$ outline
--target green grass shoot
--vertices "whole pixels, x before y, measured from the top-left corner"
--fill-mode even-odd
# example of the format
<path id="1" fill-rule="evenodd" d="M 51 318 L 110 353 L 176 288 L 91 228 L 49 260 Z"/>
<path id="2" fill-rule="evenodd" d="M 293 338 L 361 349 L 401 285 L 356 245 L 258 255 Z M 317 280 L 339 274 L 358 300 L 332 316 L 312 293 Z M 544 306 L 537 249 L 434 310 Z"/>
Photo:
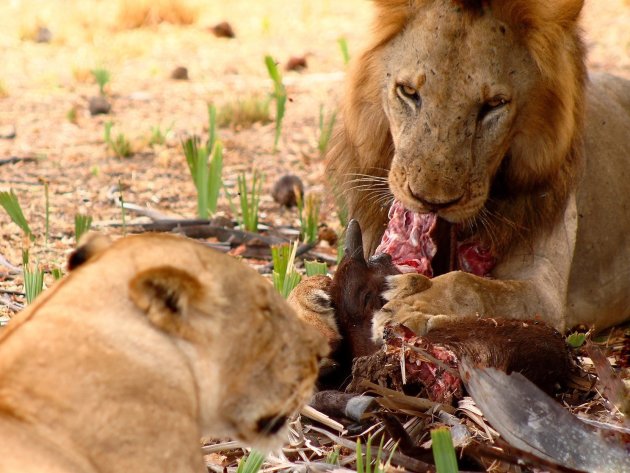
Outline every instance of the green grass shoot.
<path id="1" fill-rule="evenodd" d="M 339 465 L 340 447 L 339 445 L 335 445 L 332 451 L 327 455 L 326 460 L 325 460 L 327 464 L 334 465 Z"/>
<path id="2" fill-rule="evenodd" d="M 256 473 L 260 470 L 265 459 L 265 455 L 260 452 L 255 450 L 251 450 L 250 454 L 246 457 L 242 458 L 239 462 L 237 469 L 237 473 Z"/>
<path id="3" fill-rule="evenodd" d="M 318 195 L 311 193 L 307 195 L 303 200 L 297 192 L 296 197 L 302 237 L 306 243 L 310 244 L 318 242 L 318 231 L 321 200 Z"/>
<path id="4" fill-rule="evenodd" d="M 349 48 L 348 47 L 347 41 L 345 37 L 341 37 L 338 39 L 338 43 L 340 48 L 344 63 L 347 66 L 350 60 Z"/>
<path id="5" fill-rule="evenodd" d="M 578 332 L 574 332 L 569 335 L 568 335 L 566 339 L 567 343 L 570 347 L 575 349 L 580 347 L 584 344 L 586 340 L 587 334 Z"/>
<path id="6" fill-rule="evenodd" d="M 51 272 L 52 275 L 55 280 L 56 281 L 60 280 L 63 276 L 63 271 L 61 268 L 57 267 L 52 269 Z"/>
<path id="7" fill-rule="evenodd" d="M 37 265 L 33 270 L 31 267 L 29 253 L 28 249 L 22 249 L 23 270 L 24 290 L 26 296 L 27 304 L 30 304 L 43 290 L 43 279 L 44 273 Z"/>
<path id="8" fill-rule="evenodd" d="M 295 241 L 292 245 L 287 244 L 271 246 L 273 267 L 273 280 L 274 286 L 284 298 L 287 298 L 291 292 L 301 280 L 300 274 L 295 270 L 294 266 L 295 258 L 299 242 Z"/>
<path id="9" fill-rule="evenodd" d="M 306 274 L 307 276 L 322 275 L 327 275 L 328 266 L 325 262 L 311 261 L 304 261 Z"/>
<path id="10" fill-rule="evenodd" d="M 124 134 L 120 133 L 114 138 L 112 138 L 111 130 L 113 126 L 113 122 L 109 121 L 104 123 L 104 139 L 105 143 L 108 147 L 116 156 L 120 158 L 124 158 L 129 157 L 133 155 L 133 150 L 130 142 Z"/>
<path id="11" fill-rule="evenodd" d="M 80 214 L 76 214 L 74 219 L 75 225 L 75 241 L 78 243 L 82 235 L 86 233 L 90 229 L 93 220 L 92 216 Z"/>
<path id="12" fill-rule="evenodd" d="M 158 146 L 162 146 L 166 143 L 166 139 L 174 124 L 172 124 L 163 131 L 160 125 L 151 127 L 149 142 L 150 147 Z"/>
<path id="13" fill-rule="evenodd" d="M 319 118 L 319 128 L 318 149 L 322 155 L 326 152 L 332 133 L 336 119 L 336 112 L 332 112 L 326 120 L 323 105 L 320 105 Z"/>
<path id="14" fill-rule="evenodd" d="M 199 217 L 204 219 L 216 212 L 220 188 L 223 186 L 222 176 L 223 164 L 223 148 L 221 142 L 217 139 L 216 126 L 216 108 L 212 105 L 208 105 L 209 124 L 208 131 L 208 139 L 205 145 L 201 145 L 200 137 L 194 136 L 182 142 L 183 151 L 197 192 L 197 212 Z"/>
<path id="15" fill-rule="evenodd" d="M 20 227 L 25 234 L 32 242 L 35 238 L 25 218 L 17 197 L 15 193 L 11 190 L 0 192 L 0 204 L 5 210 L 14 223 Z"/>
<path id="16" fill-rule="evenodd" d="M 242 229 L 255 233 L 258 229 L 258 215 L 260 196 L 262 187 L 263 177 L 257 170 L 253 172 L 251 190 L 248 188 L 246 176 L 243 172 L 237 177 L 238 183 L 239 198 L 241 211 Z"/>
<path id="17" fill-rule="evenodd" d="M 99 92 L 101 95 L 105 95 L 105 91 L 104 89 L 106 85 L 110 82 L 111 76 L 109 71 L 103 68 L 91 69 L 91 73 L 99 87 Z"/>
<path id="18" fill-rule="evenodd" d="M 275 100 L 276 105 L 275 128 L 274 146 L 272 151 L 276 152 L 280 136 L 281 135 L 282 123 L 284 117 L 287 98 L 287 94 L 286 89 L 282 81 L 281 75 L 274 60 L 271 56 L 267 55 L 265 58 L 265 63 L 270 77 L 274 84 L 274 90 L 271 97 Z"/>
<path id="19" fill-rule="evenodd" d="M 459 473 L 456 454 L 452 441 L 450 429 L 445 427 L 442 427 L 431 430 L 432 450 L 437 473 Z"/>
<path id="20" fill-rule="evenodd" d="M 265 124 L 271 122 L 270 109 L 270 98 L 267 97 L 263 98 L 254 95 L 247 97 L 238 99 L 221 105 L 217 114 L 217 123 L 219 127 L 230 127 L 237 130 L 250 127 L 255 123 L 260 123 Z"/>
<path id="21" fill-rule="evenodd" d="M 369 436 L 365 448 L 365 455 L 364 457 L 360 439 L 357 439 L 356 454 L 356 473 L 384 473 L 389 470 L 391 459 L 397 446 L 395 446 L 392 450 L 387 460 L 383 462 L 383 451 L 384 437 L 381 437 L 378 451 L 374 460 L 374 465 L 372 465 L 372 436 Z"/>
<path id="22" fill-rule="evenodd" d="M 72 106 L 67 112 L 66 114 L 66 118 L 69 122 L 73 124 L 77 124 L 78 118 L 78 113 L 77 108 L 76 106 Z"/>

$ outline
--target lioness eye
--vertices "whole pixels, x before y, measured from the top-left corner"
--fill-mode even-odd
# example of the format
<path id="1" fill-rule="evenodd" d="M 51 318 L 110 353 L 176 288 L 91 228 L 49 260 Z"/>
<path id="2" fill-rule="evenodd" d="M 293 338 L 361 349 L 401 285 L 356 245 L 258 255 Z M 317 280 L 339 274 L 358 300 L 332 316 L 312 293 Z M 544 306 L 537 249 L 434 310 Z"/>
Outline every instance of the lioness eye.
<path id="1" fill-rule="evenodd" d="M 406 101 L 411 101 L 415 107 L 420 106 L 421 100 L 418 91 L 414 88 L 408 85 L 404 84 L 397 84 L 396 89 L 397 93 L 400 98 Z"/>
<path id="2" fill-rule="evenodd" d="M 497 110 L 509 103 L 509 101 L 504 97 L 498 96 L 500 97 L 494 97 L 483 104 L 480 109 L 478 113 L 478 121 L 482 121 L 490 112 Z"/>

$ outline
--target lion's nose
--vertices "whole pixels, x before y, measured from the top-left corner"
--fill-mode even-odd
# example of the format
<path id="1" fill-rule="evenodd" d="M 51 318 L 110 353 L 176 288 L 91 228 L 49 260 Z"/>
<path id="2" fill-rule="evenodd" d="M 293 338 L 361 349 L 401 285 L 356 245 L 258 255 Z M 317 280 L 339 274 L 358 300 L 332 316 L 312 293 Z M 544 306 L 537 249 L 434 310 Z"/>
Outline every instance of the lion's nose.
<path id="1" fill-rule="evenodd" d="M 260 418 L 257 422 L 257 431 L 263 434 L 272 435 L 276 433 L 284 426 L 288 419 L 287 415 L 274 415 L 272 416 L 267 416 Z"/>

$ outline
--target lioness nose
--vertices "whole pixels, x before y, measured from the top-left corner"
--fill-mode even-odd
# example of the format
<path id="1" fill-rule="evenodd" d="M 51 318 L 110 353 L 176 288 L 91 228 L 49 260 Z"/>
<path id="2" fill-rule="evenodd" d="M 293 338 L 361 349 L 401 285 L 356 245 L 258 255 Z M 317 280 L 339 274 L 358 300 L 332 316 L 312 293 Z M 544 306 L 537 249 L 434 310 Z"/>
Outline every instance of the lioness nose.
<path id="1" fill-rule="evenodd" d="M 276 433 L 284 426 L 288 419 L 287 415 L 274 415 L 272 416 L 267 416 L 260 418 L 257 422 L 257 430 L 259 433 L 271 435 Z"/>

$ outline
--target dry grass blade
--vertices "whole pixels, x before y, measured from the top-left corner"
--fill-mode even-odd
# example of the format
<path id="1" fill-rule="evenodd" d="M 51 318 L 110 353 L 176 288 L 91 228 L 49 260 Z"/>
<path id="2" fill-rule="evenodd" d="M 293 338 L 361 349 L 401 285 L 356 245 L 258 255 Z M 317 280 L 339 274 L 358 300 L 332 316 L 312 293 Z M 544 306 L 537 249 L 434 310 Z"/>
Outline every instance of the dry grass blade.
<path id="1" fill-rule="evenodd" d="M 302 409 L 300 413 L 309 419 L 314 420 L 322 424 L 343 434 L 346 432 L 345 427 L 340 423 L 334 420 L 328 416 L 320 412 L 312 407 L 307 405 Z"/>
<path id="2" fill-rule="evenodd" d="M 405 411 L 410 409 L 422 412 L 432 408 L 438 408 L 452 414 L 457 410 L 452 406 L 412 396 L 408 396 L 403 393 L 380 386 L 364 379 L 360 385 L 374 393 L 378 394 L 383 397 L 377 400 L 380 404 L 389 409 Z"/>

